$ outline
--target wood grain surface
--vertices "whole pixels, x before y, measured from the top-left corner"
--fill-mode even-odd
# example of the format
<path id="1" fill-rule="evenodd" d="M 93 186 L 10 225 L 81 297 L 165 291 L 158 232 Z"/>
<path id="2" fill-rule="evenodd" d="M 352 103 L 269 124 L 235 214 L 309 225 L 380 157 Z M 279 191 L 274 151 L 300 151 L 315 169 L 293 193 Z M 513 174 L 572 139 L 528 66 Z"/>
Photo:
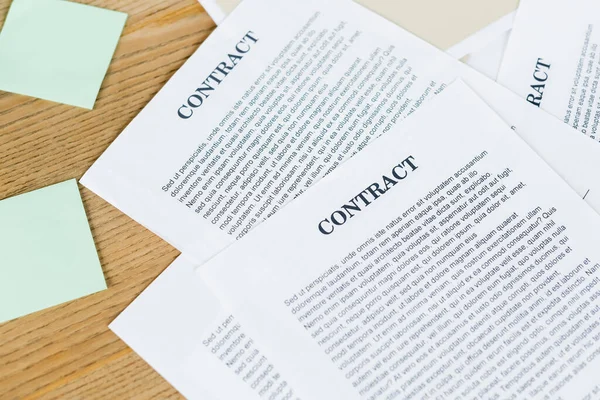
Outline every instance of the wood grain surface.
<path id="1" fill-rule="evenodd" d="M 154 279 L 177 257 L 177 251 L 88 190 L 80 186 L 83 199 L 108 286 L 108 290 L 11 321 L 0 325 L 0 399 L 169 399 L 182 398 L 177 392 L 107 328 L 108 324 Z M 75 0 L 83 3 L 125 12 L 129 15 L 124 31 L 93 110 L 86 110 L 0 91 L 0 200 L 72 178 L 79 179 L 106 148 L 212 31 L 215 25 L 196 0 Z M 11 0 L 0 0 L 0 25 L 2 25 Z"/>

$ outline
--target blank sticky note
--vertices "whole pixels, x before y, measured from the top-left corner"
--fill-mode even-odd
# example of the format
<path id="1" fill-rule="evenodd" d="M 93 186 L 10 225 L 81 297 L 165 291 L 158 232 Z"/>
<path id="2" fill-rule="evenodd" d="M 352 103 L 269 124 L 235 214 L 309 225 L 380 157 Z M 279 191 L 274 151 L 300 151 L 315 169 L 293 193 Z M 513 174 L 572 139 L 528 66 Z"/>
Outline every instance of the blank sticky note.
<path id="1" fill-rule="evenodd" d="M 61 0 L 14 0 L 10 8 L 0 35 L 0 90 L 26 95 L 85 108 L 92 109 L 122 31 L 127 15 L 123 13 Z"/>
<path id="2" fill-rule="evenodd" d="M 105 289 L 106 285 L 77 184 L 75 179 L 0 201 L 0 323 L 38 310 L 49 307 Z"/>

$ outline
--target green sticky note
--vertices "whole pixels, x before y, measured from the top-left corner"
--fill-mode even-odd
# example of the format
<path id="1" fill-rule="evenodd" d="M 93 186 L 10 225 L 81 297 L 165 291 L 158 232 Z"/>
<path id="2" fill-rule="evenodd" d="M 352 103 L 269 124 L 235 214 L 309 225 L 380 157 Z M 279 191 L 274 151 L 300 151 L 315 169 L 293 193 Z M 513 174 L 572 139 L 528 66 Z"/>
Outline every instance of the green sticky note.
<path id="1" fill-rule="evenodd" d="M 41 309 L 49 307 L 105 289 L 106 285 L 77 184 L 75 179 L 0 201 L 0 323 Z"/>
<path id="2" fill-rule="evenodd" d="M 10 8 L 0 35 L 0 90 L 26 95 L 85 108 L 92 109 L 122 31 L 127 15 L 123 13 L 61 0 L 14 0 Z"/>

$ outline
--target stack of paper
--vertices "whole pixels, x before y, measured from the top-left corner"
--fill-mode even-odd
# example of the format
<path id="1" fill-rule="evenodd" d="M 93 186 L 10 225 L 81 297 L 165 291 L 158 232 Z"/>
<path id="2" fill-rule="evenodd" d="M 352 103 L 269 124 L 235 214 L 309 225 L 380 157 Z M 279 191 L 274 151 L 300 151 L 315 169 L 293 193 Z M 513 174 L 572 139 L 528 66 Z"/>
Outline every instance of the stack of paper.
<path id="1" fill-rule="evenodd" d="M 600 389 L 596 377 L 600 362 L 600 254 L 594 237 L 600 230 L 600 186 L 595 173 L 600 169 L 600 147 L 568 125 L 391 22 L 352 1 L 246 0 L 234 10 L 87 172 L 82 183 L 184 252 L 110 327 L 187 398 L 262 399 L 596 398 Z"/>

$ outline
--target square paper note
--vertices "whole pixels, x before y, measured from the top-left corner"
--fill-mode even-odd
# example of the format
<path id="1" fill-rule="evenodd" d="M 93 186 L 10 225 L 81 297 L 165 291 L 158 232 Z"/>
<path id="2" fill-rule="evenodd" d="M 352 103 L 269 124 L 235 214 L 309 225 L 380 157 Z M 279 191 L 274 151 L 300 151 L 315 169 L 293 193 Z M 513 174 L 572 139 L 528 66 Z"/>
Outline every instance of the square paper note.
<path id="1" fill-rule="evenodd" d="M 75 179 L 1 201 L 0 202 L 0 323 L 23 315 L 105 289 L 106 284 Z"/>
<path id="2" fill-rule="evenodd" d="M 122 31 L 127 14 L 60 0 L 14 0 L 11 6 L 0 35 L 0 90 L 8 91 L 85 108 L 92 109 Z"/>

